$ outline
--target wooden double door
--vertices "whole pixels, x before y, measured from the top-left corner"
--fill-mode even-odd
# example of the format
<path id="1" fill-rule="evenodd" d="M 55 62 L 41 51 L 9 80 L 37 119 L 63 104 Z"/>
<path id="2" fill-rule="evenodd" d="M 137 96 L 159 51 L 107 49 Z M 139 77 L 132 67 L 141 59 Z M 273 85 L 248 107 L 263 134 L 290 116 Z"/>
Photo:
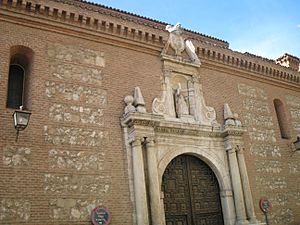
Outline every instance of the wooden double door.
<path id="1" fill-rule="evenodd" d="M 223 225 L 223 219 L 218 182 L 216 177 L 212 170 L 202 161 L 194 156 L 186 155 L 180 155 L 172 160 L 167 167 L 163 176 L 162 189 L 164 193 L 164 202 L 166 225 Z"/>

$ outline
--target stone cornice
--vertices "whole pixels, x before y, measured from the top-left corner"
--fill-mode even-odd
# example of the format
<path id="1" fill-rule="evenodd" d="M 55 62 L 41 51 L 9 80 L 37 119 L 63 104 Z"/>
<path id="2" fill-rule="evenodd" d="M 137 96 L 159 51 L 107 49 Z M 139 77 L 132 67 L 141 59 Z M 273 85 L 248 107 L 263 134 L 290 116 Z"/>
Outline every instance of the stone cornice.
<path id="1" fill-rule="evenodd" d="M 165 134 L 179 136 L 188 136 L 205 137 L 209 137 L 214 138 L 218 137 L 220 138 L 228 136 L 242 136 L 245 131 L 246 131 L 244 127 L 228 126 L 223 128 L 200 125 L 198 124 L 184 123 L 177 121 L 165 120 L 163 116 L 146 113 L 138 113 L 129 113 L 125 115 L 121 119 L 121 123 L 123 127 L 127 127 L 132 130 L 138 129 L 141 127 L 152 127 L 155 133 L 160 134 Z"/>
<path id="2" fill-rule="evenodd" d="M 160 50 L 163 46 L 163 42 L 164 37 L 156 34 L 158 33 L 151 33 L 147 31 L 139 30 L 114 23 L 110 21 L 105 21 L 100 18 L 94 18 L 76 13 L 66 11 L 62 8 L 49 7 L 42 1 L 34 1 L 0 0 L 0 14 L 2 14 L 13 17 L 27 16 L 27 20 L 33 24 L 38 22 L 43 29 L 43 23 L 47 26 L 51 25 L 66 28 L 79 31 L 83 33 L 90 33 L 107 35 L 108 38 L 113 39 L 114 37 L 118 37 L 119 41 L 132 40 L 137 44 L 138 43 L 147 44 L 144 46 L 153 46 Z M 31 26 L 27 22 L 25 26 Z M 162 35 L 167 35 L 163 33 Z"/>
<path id="3" fill-rule="evenodd" d="M 48 3 L 62 4 L 58 8 L 46 6 L 47 2 L 40 0 L 23 1 L 15 0 L 0 0 L 0 14 L 8 15 L 12 18 L 18 18 L 18 23 L 27 26 L 34 26 L 34 24 L 41 29 L 47 29 L 50 25 L 54 31 L 56 27 L 62 29 L 55 31 L 63 33 L 63 29 L 68 29 L 73 30 L 82 34 L 82 38 L 93 40 L 98 36 L 106 37 L 100 41 L 105 43 L 112 42 L 117 46 L 122 42 L 127 42 L 145 49 L 139 51 L 144 51 L 147 49 L 152 49 L 156 52 L 161 51 L 166 41 L 168 33 L 162 29 L 166 24 L 153 20 L 99 5 L 73 0 L 53 0 Z M 193 33 L 185 31 L 184 37 L 195 40 L 195 44 L 199 58 L 208 62 L 216 63 L 220 67 L 230 67 L 230 69 L 237 69 L 248 73 L 249 77 L 276 81 L 284 85 L 292 86 L 299 89 L 300 79 L 300 73 L 276 64 L 274 60 L 270 60 L 247 53 L 244 54 L 230 50 L 221 44 L 215 43 L 213 38 L 208 38 L 204 41 L 202 34 Z M 111 21 L 104 21 L 102 17 L 97 18 L 97 13 L 124 20 L 131 22 L 132 27 L 128 27 Z M 63 4 L 71 4 L 77 7 L 84 9 L 82 14 L 65 11 L 63 8 Z M 94 11 L 90 18 L 84 10 Z M 145 29 L 137 29 L 133 24 L 138 24 Z M 22 23 L 20 19 L 26 15 L 26 20 Z M 152 29 L 146 29 L 148 26 Z M 91 38 L 94 34 L 95 38 Z M 216 39 L 215 41 L 221 41 Z"/>
<path id="4" fill-rule="evenodd" d="M 142 41 L 161 45 L 167 37 L 167 33 L 165 30 L 166 23 L 133 14 L 101 5 L 77 0 L 54 0 L 47 2 L 40 0 L 26 0 L 22 1 L 16 0 L 0 0 L 0 8 L 6 9 L 12 11 L 17 10 L 18 13 L 24 13 L 35 17 L 40 16 L 47 18 L 47 20 L 53 20 L 64 23 L 71 24 L 76 26 L 85 27 L 86 29 L 99 31 L 118 35 L 124 38 L 134 39 L 136 41 Z M 216 46 L 224 48 L 228 48 L 228 43 L 219 39 L 195 32 L 189 30 L 185 30 L 185 36 L 188 36 L 193 39 L 203 42 L 210 42 Z M 131 27 L 122 25 L 109 20 L 110 21 L 105 21 L 100 15 L 108 16 L 132 23 Z M 64 9 L 63 4 L 70 5 L 82 9 L 82 14 L 76 10 L 77 11 L 67 11 L 70 9 Z M 147 27 L 152 29 L 151 33 L 145 29 L 137 29 L 136 25 Z M 86 10 L 94 13 L 90 16 L 87 16 Z M 52 3 L 56 3 L 58 5 L 54 7 L 48 6 Z"/>
<path id="5" fill-rule="evenodd" d="M 223 137 L 232 136 L 241 136 L 248 130 L 244 127 L 235 126 L 229 125 L 227 125 L 223 127 L 222 135 Z"/>
<path id="6" fill-rule="evenodd" d="M 300 72 L 294 71 L 290 69 L 286 68 L 275 63 L 275 61 L 258 59 L 240 53 L 236 53 L 230 50 L 225 50 L 215 48 L 214 50 L 207 48 L 209 47 L 199 48 L 198 46 L 197 51 L 198 55 L 202 62 L 205 61 L 202 65 L 209 64 L 210 66 L 214 64 L 221 69 L 225 69 L 241 71 L 245 73 L 245 77 L 252 78 L 257 78 L 261 79 L 262 78 L 266 80 L 273 81 L 286 85 L 292 86 L 299 90 L 300 84 Z"/>
<path id="7" fill-rule="evenodd" d="M 71 5 L 82 8 L 86 10 L 93 11 L 103 14 L 108 15 L 115 17 L 138 24 L 141 24 L 152 28 L 161 30 L 165 30 L 167 23 L 153 19 L 142 16 L 132 13 L 114 8 L 105 6 L 100 4 L 94 3 L 88 1 L 76 0 L 53 0 L 51 1 L 60 2 L 66 4 Z M 197 40 L 202 41 L 206 41 L 211 42 L 216 45 L 224 48 L 228 48 L 229 47 L 229 43 L 223 40 L 210 36 L 197 32 L 188 29 L 184 29 L 184 30 L 187 35 L 192 37 Z"/>
<path id="8" fill-rule="evenodd" d="M 104 32 L 92 29 L 87 29 L 86 27 L 71 23 L 67 23 L 60 20 L 56 20 L 52 18 L 45 17 L 42 15 L 36 15 L 33 17 L 29 14 L 27 14 L 17 11 L 2 9 L 0 4 L 0 22 L 3 21 L 19 25 L 59 34 L 81 38 L 82 40 L 86 40 L 90 41 L 99 42 L 119 47 L 130 49 L 141 52 L 146 52 L 147 54 L 158 55 L 162 48 L 162 45 L 156 42 L 147 41 L 143 39 L 135 40 L 135 38 L 128 38 L 119 34 L 108 32 Z"/>

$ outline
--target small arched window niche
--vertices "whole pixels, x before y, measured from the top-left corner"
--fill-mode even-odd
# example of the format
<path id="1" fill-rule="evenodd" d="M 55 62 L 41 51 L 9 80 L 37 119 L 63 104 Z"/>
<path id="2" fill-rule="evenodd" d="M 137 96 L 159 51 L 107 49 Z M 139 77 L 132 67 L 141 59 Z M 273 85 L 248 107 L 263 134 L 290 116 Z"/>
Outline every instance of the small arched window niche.
<path id="1" fill-rule="evenodd" d="M 288 125 L 288 124 L 285 111 L 284 106 L 281 100 L 277 99 L 276 99 L 273 101 L 276 114 L 279 127 L 281 136 L 283 139 L 287 139 L 289 138 Z"/>
<path id="2" fill-rule="evenodd" d="M 11 49 L 11 53 L 8 78 L 7 95 L 7 100 L 6 104 L 7 108 L 19 109 L 21 106 L 25 109 L 31 109 L 31 90 L 30 92 L 31 86 L 31 76 L 30 76 L 32 64 L 33 56 L 33 51 L 27 47 L 21 46 L 13 46 Z"/>
<path id="3" fill-rule="evenodd" d="M 23 105 L 23 95 L 24 85 L 25 71 L 23 67 L 17 64 L 11 64 L 9 70 L 8 90 L 7 105 L 8 108 L 14 108 L 16 109 Z"/>

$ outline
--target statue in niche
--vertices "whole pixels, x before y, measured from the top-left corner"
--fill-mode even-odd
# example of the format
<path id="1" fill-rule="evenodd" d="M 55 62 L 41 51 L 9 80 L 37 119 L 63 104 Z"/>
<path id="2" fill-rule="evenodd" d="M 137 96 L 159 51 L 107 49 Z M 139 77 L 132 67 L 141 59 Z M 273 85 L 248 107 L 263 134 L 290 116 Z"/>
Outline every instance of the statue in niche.
<path id="1" fill-rule="evenodd" d="M 178 85 L 176 89 L 175 96 L 175 107 L 176 113 L 178 118 L 180 118 L 185 115 L 189 115 L 189 110 L 188 105 L 185 99 L 185 98 L 182 93 L 181 85 L 179 82 Z"/>

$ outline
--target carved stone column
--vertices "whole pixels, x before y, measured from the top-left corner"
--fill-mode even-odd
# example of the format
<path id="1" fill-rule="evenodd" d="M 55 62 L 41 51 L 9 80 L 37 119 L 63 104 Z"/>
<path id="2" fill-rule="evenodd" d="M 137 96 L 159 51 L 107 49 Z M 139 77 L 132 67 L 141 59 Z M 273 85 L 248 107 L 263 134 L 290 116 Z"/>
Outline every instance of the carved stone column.
<path id="1" fill-rule="evenodd" d="M 234 196 L 234 200 L 236 209 L 236 219 L 237 217 L 236 225 L 244 225 L 249 224 L 246 217 L 245 207 L 243 195 L 243 191 L 241 182 L 241 178 L 237 159 L 236 150 L 235 148 L 232 148 L 231 144 L 227 143 L 227 147 L 226 150 L 228 154 L 230 171 Z"/>
<path id="2" fill-rule="evenodd" d="M 148 174 L 149 187 L 150 197 L 151 219 L 151 225 L 161 225 L 163 224 L 163 220 L 161 207 L 160 190 L 158 175 L 157 160 L 157 151 L 155 147 L 155 143 L 153 138 L 147 138 L 146 141 L 147 160 L 148 166 Z"/>
<path id="3" fill-rule="evenodd" d="M 233 196 L 232 190 L 220 190 L 220 194 L 222 206 L 223 209 L 227 209 L 222 211 L 224 211 L 223 217 L 224 219 L 224 224 L 227 225 L 234 225 L 235 223 L 235 215 L 234 211 L 235 211 L 234 205 Z"/>
<path id="4" fill-rule="evenodd" d="M 137 225 L 149 225 L 148 211 L 147 202 L 146 188 L 145 184 L 144 163 L 142 149 L 142 139 L 139 139 L 139 138 L 134 140 L 131 144 L 132 148 L 132 156 L 133 168 L 134 184 L 135 204 L 137 219 Z"/>
<path id="5" fill-rule="evenodd" d="M 241 177 L 243 189 L 244 191 L 244 197 L 245 199 L 247 216 L 248 216 L 250 224 L 257 224 L 257 220 L 256 218 L 254 209 L 252 196 L 250 188 L 248 176 L 246 166 L 244 155 L 244 151 L 243 148 L 237 148 L 237 153 L 238 162 L 240 170 Z"/>

